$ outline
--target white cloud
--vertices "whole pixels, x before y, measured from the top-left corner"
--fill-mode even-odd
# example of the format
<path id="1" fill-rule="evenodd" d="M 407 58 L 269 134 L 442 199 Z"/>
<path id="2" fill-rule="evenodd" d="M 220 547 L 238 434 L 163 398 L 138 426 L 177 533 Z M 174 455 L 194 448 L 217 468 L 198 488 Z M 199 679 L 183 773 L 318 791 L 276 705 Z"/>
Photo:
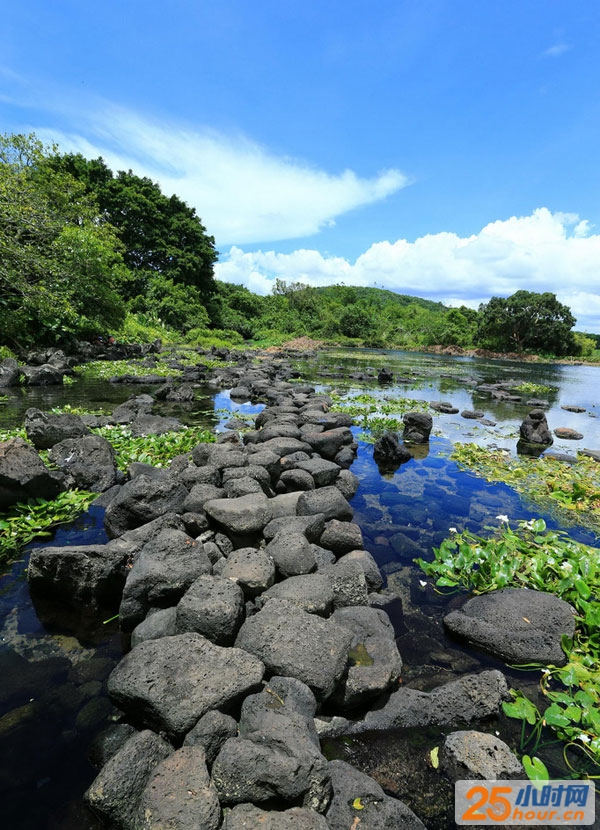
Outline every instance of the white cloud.
<path id="1" fill-rule="evenodd" d="M 227 135 L 211 130 L 186 130 L 172 124 L 152 122 L 121 108 L 105 107 L 93 116 L 87 115 L 85 135 L 35 128 L 41 140 L 57 142 L 62 151 L 80 152 L 90 158 L 102 156 L 112 169 L 131 169 L 158 182 L 166 194 L 174 193 L 195 208 L 219 246 L 296 238 L 311 235 L 335 223 L 335 218 L 353 209 L 380 201 L 408 184 L 408 178 L 396 169 L 386 170 L 371 178 L 363 178 L 350 169 L 335 174 L 316 168 L 305 161 L 279 155 L 242 135 Z"/>
<path id="2" fill-rule="evenodd" d="M 572 49 L 572 45 L 564 42 L 557 42 L 542 52 L 542 57 L 559 57 Z"/>
<path id="3" fill-rule="evenodd" d="M 276 277 L 318 286 L 343 282 L 347 285 L 373 285 L 454 305 L 464 304 L 474 307 L 494 296 L 508 296 L 520 289 L 555 293 L 560 301 L 569 306 L 578 320 L 577 328 L 600 332 L 600 296 L 596 293 L 600 266 L 600 235 L 592 234 L 588 222 L 573 214 L 552 213 L 546 208 L 539 208 L 528 216 L 496 221 L 485 226 L 479 233 L 464 238 L 452 233 L 430 234 L 410 242 L 404 239 L 374 243 L 352 263 L 342 257 L 327 257 L 315 250 L 298 250 L 288 255 L 269 251 L 244 252 L 240 247 L 233 247 L 216 266 L 217 277 L 221 280 L 244 284 L 257 293 L 269 293 Z"/>

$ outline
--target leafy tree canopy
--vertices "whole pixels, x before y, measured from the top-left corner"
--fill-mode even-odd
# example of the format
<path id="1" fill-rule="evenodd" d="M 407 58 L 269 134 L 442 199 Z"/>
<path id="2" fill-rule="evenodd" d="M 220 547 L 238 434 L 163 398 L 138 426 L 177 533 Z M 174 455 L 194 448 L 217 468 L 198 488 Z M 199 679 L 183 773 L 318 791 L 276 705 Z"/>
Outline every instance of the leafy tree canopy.
<path id="1" fill-rule="evenodd" d="M 47 148 L 32 135 L 0 135 L 0 343 L 13 346 L 60 342 L 71 336 L 83 337 L 119 326 L 125 317 L 117 286 L 129 275 L 122 256 L 122 246 L 113 228 L 99 217 L 98 207 L 79 182 L 66 172 L 51 170 L 46 162 L 56 154 L 56 148 Z"/>
<path id="2" fill-rule="evenodd" d="M 175 195 L 165 196 L 158 185 L 147 177 L 141 177 L 130 171 L 119 171 L 115 176 L 102 159 L 88 160 L 79 154 L 67 154 L 61 156 L 55 155 L 48 160 L 53 169 L 68 173 L 84 186 L 85 191 L 95 198 L 105 219 L 115 227 L 124 245 L 124 259 L 133 276 L 129 285 L 122 286 L 122 292 L 126 300 L 145 293 L 154 275 L 158 274 L 176 284 L 183 284 L 195 288 L 204 302 L 214 292 L 213 267 L 218 255 L 214 246 L 214 238 L 208 235 L 194 208 L 190 207 Z"/>
<path id="3" fill-rule="evenodd" d="M 494 297 L 487 303 L 479 307 L 480 316 L 477 343 L 501 351 L 540 351 L 559 355 L 572 354 L 577 350 L 571 330 L 576 321 L 569 308 L 559 302 L 554 294 L 549 292 L 538 293 L 521 290 L 507 298 Z"/>

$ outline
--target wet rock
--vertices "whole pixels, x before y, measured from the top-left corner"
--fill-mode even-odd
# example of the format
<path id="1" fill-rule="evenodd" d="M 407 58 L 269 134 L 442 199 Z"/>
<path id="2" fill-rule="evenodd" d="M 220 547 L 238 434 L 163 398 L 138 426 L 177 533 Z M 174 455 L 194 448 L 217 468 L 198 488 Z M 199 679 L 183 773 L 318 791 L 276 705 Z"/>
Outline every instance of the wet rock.
<path id="1" fill-rule="evenodd" d="M 331 430 L 326 430 L 322 432 L 305 434 L 304 439 L 314 451 L 324 458 L 332 461 L 337 455 L 344 445 L 351 444 L 354 440 L 351 430 L 347 427 L 339 427 Z"/>
<path id="2" fill-rule="evenodd" d="M 25 384 L 29 386 L 37 386 L 62 385 L 65 372 L 48 363 L 38 366 L 25 366 L 20 368 L 20 373 L 23 377 Z"/>
<path id="3" fill-rule="evenodd" d="M 104 525 L 109 537 L 114 538 L 129 530 L 146 524 L 167 513 L 184 513 L 183 504 L 188 494 L 187 489 L 181 484 L 174 480 L 155 479 L 145 475 L 140 475 L 125 484 L 106 509 Z"/>
<path id="4" fill-rule="evenodd" d="M 348 651 L 352 638 L 351 633 L 329 621 L 305 612 L 284 600 L 270 599 L 255 616 L 248 618 L 241 628 L 236 641 L 236 647 L 244 649 L 264 662 L 270 673 L 281 674 L 296 678 L 307 684 L 319 701 L 329 697 L 345 668 Z"/>
<path id="5" fill-rule="evenodd" d="M 495 669 L 475 674 L 469 674 L 436 688 L 430 692 L 424 692 L 408 687 L 402 688 L 392 693 L 384 706 L 380 709 L 367 713 L 365 719 L 354 723 L 342 731 L 353 733 L 397 727 L 455 726 L 482 721 L 498 713 L 503 700 L 509 700 L 508 687 L 503 674 Z"/>
<path id="6" fill-rule="evenodd" d="M 522 779 L 525 775 L 523 766 L 504 741 L 500 740 L 497 736 L 472 730 L 452 732 L 445 739 L 440 751 L 439 759 L 441 768 L 453 781 L 475 779 L 497 780 L 502 779 Z"/>
<path id="7" fill-rule="evenodd" d="M 114 723 L 109 726 L 95 738 L 90 746 L 88 754 L 88 758 L 90 762 L 94 767 L 99 768 L 103 767 L 107 762 L 132 736 L 137 734 L 135 728 L 129 724 L 123 723 Z"/>
<path id="8" fill-rule="evenodd" d="M 553 441 L 552 435 L 549 429 L 545 414 L 542 409 L 536 409 L 531 411 L 521 424 L 520 429 L 520 436 L 523 441 L 532 444 L 539 444 L 547 446 L 551 445 Z"/>
<path id="9" fill-rule="evenodd" d="M 561 409 L 574 413 L 582 413 L 586 412 L 586 408 L 574 405 L 563 405 L 562 404 Z"/>
<path id="10" fill-rule="evenodd" d="M 136 830 L 161 830 L 166 827 L 175 830 L 217 830 L 221 824 L 221 810 L 219 800 L 208 773 L 204 750 L 199 746 L 184 746 L 159 763 L 152 772 L 140 799 L 137 815 Z"/>
<path id="11" fill-rule="evenodd" d="M 584 436 L 580 433 L 573 429 L 564 427 L 559 427 L 554 430 L 554 433 L 558 438 L 570 440 L 581 440 Z"/>
<path id="12" fill-rule="evenodd" d="M 573 637 L 575 627 L 574 611 L 570 605 L 554 595 L 533 590 L 509 588 L 474 597 L 466 602 L 460 609 L 453 611 L 444 618 L 444 624 L 452 634 L 499 657 L 509 663 L 521 664 L 532 662 L 559 665 L 565 665 L 566 657 L 561 646 L 561 636 Z"/>
<path id="13" fill-rule="evenodd" d="M 239 648 L 221 648 L 195 632 L 143 642 L 126 655 L 111 674 L 108 681 L 108 690 L 112 701 L 135 722 L 141 722 L 177 740 L 182 738 L 204 714 L 212 709 L 227 710 L 259 687 L 264 673 L 264 665 L 257 657 Z"/>
<path id="14" fill-rule="evenodd" d="M 108 825 L 133 830 L 138 802 L 153 771 L 161 761 L 170 755 L 173 750 L 172 746 L 153 732 L 146 730 L 132 736 L 108 761 L 84 795 L 84 799 L 90 808 Z"/>
<path id="15" fill-rule="evenodd" d="M 139 415 L 149 413 L 154 403 L 154 399 L 149 395 L 144 394 L 132 398 L 117 406 L 113 411 L 110 417 L 111 424 L 120 425 L 131 424 Z"/>
<path id="16" fill-rule="evenodd" d="M 336 610 L 332 616 L 333 622 L 351 631 L 353 638 L 349 652 L 348 665 L 345 673 L 332 696 L 332 701 L 344 709 L 354 708 L 376 698 L 396 683 L 401 674 L 402 662 L 395 640 L 394 630 L 385 612 L 371 607 L 344 607 Z"/>
<path id="17" fill-rule="evenodd" d="M 433 401 L 429 403 L 431 408 L 438 412 L 442 414 L 457 414 L 459 411 L 459 409 L 453 406 L 450 402 L 445 402 Z"/>
<path id="18" fill-rule="evenodd" d="M 468 419 L 482 419 L 485 413 L 480 410 L 463 410 L 461 413 L 461 417 Z"/>
<path id="19" fill-rule="evenodd" d="M 419 444 L 428 443 L 433 424 L 432 416 L 428 413 L 414 411 L 403 414 L 403 420 L 404 426 L 403 439 L 405 442 Z"/>
<path id="20" fill-rule="evenodd" d="M 386 432 L 374 443 L 373 457 L 381 470 L 396 469 L 402 464 L 412 459 L 412 455 L 400 442 L 398 435 L 392 432 Z"/>
<path id="21" fill-rule="evenodd" d="M 4 358 L 0 363 L 0 388 L 4 388 L 17 385 L 19 381 L 20 370 L 17 360 L 13 358 Z"/>
<path id="22" fill-rule="evenodd" d="M 368 776 L 343 761 L 330 761 L 329 766 L 333 791 L 333 797 L 325 815 L 330 830 L 347 830 L 353 826 L 365 830 L 426 830 L 425 826 L 415 814 L 402 802 L 386 794 L 378 783 Z M 361 809 L 357 810 L 354 804 L 361 804 Z"/>
<path id="23" fill-rule="evenodd" d="M 386 368 L 381 368 L 377 376 L 378 383 L 383 384 L 387 384 L 392 382 L 394 376 L 392 371 Z"/>
<path id="24" fill-rule="evenodd" d="M 72 608 L 88 608 L 111 607 L 118 603 L 124 586 L 131 554 L 131 549 L 126 546 L 117 547 L 110 545 L 97 545 L 35 548 L 31 552 L 27 574 L 28 584 L 34 597 L 61 602 Z"/>
<path id="25" fill-rule="evenodd" d="M 43 498 L 49 500 L 54 498 L 64 490 L 64 479 L 62 474 L 48 469 L 35 450 L 29 443 L 18 437 L 0 443 L 0 512 L 21 501 L 25 502 L 30 498 Z"/>

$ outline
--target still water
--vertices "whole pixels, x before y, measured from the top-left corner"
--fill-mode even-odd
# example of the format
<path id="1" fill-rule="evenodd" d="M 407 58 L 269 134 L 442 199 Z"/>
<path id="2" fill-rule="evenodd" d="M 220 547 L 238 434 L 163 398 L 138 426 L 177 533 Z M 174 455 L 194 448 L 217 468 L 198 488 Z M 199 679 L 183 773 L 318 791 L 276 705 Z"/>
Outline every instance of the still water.
<path id="1" fill-rule="evenodd" d="M 361 482 L 352 504 L 367 547 L 375 557 L 390 587 L 401 599 L 402 610 L 394 621 L 404 665 L 404 681 L 425 690 L 465 672 L 495 664 L 486 657 L 465 650 L 447 639 L 441 621 L 449 602 L 422 584 L 422 575 L 412 561 L 419 556 L 429 557 L 453 527 L 485 533 L 486 526 L 497 526 L 499 514 L 513 521 L 539 516 L 540 512 L 504 485 L 491 485 L 460 469 L 449 458 L 454 441 L 468 441 L 515 450 L 519 425 L 532 406 L 525 403 L 499 401 L 476 388 L 483 383 L 526 382 L 545 385 L 549 390 L 523 398 L 546 398 L 549 428 L 568 427 L 584 434 L 582 441 L 555 440 L 553 450 L 575 455 L 578 448 L 600 449 L 599 367 L 535 364 L 367 350 L 349 354 L 320 352 L 315 360 L 297 362 L 299 369 L 321 389 L 353 397 L 367 391 L 384 400 L 401 396 L 427 401 L 448 401 L 461 411 L 479 409 L 494 427 L 453 415 L 434 414 L 434 429 L 428 450 L 390 474 L 382 477 L 372 457 L 372 446 L 360 439 L 360 428 L 354 428 L 360 448 L 352 469 Z M 122 650 L 114 624 L 77 628 L 72 624 L 44 626 L 30 600 L 25 577 L 26 557 L 0 577 L 0 791 L 4 826 L 17 830 L 93 830 L 99 826 L 80 803 L 81 795 L 96 773 L 86 757 L 92 737 L 109 723 L 113 712 L 105 692 L 106 679 Z M 109 411 L 132 395 L 152 391 L 152 387 L 79 381 L 66 387 L 8 390 L 8 400 L 0 404 L 0 428 L 20 424 L 28 406 L 47 410 L 66 403 Z M 231 411 L 248 417 L 262 408 L 232 402 L 227 394 L 199 388 L 192 406 L 180 410 L 173 404 L 168 412 L 188 423 L 220 429 Z M 96 508 L 69 528 L 58 531 L 52 545 L 103 541 L 102 511 Z M 594 546 L 600 543 L 592 533 L 577 527 L 568 529 L 571 536 Z M 394 381 L 382 388 L 376 381 L 377 373 L 383 365 L 394 373 Z M 566 405 L 581 407 L 586 411 L 574 414 L 561 408 Z M 544 516 L 550 527 L 558 527 L 552 516 Z"/>

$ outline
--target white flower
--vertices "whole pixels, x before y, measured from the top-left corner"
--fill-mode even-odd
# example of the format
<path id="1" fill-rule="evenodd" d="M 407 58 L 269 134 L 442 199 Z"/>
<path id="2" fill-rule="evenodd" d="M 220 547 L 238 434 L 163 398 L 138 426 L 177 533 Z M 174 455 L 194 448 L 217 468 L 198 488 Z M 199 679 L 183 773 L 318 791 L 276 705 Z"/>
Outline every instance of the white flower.
<path id="1" fill-rule="evenodd" d="M 566 573 L 568 573 L 572 572 L 573 568 L 571 563 L 566 560 L 562 562 L 560 566 L 562 570 Z"/>
<path id="2" fill-rule="evenodd" d="M 423 580 L 419 580 L 419 585 L 422 587 L 426 587 L 427 583 L 427 582 Z"/>
<path id="3" fill-rule="evenodd" d="M 509 522 L 509 518 L 507 515 L 501 514 L 497 516 L 496 515 L 496 519 L 502 523 L 507 523 Z"/>
<path id="4" fill-rule="evenodd" d="M 456 527 L 450 527 L 449 530 L 450 533 L 456 533 L 458 532 Z"/>
<path id="5" fill-rule="evenodd" d="M 577 737 L 577 739 L 587 744 L 591 741 L 591 739 L 589 735 L 585 733 L 580 733 Z"/>

